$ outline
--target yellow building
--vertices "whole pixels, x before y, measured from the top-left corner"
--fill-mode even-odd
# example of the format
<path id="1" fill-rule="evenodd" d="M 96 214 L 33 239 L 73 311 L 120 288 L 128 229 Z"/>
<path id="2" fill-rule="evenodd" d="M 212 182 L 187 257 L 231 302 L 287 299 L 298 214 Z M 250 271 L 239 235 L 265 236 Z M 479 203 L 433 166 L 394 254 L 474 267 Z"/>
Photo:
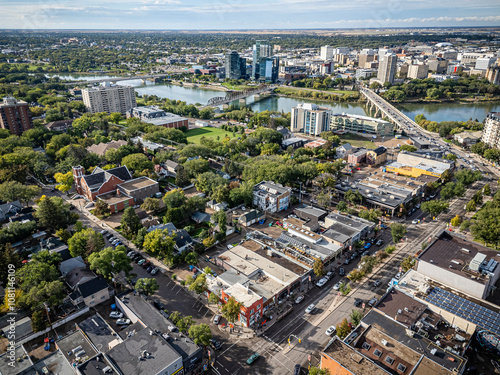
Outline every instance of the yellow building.
<path id="1" fill-rule="evenodd" d="M 441 178 L 443 174 L 446 170 L 451 170 L 454 166 L 454 164 L 445 160 L 439 160 L 413 153 L 401 152 L 398 156 L 397 161 L 390 164 L 385 167 L 386 171 L 411 177 L 418 177 L 422 175 L 426 175 Z"/>

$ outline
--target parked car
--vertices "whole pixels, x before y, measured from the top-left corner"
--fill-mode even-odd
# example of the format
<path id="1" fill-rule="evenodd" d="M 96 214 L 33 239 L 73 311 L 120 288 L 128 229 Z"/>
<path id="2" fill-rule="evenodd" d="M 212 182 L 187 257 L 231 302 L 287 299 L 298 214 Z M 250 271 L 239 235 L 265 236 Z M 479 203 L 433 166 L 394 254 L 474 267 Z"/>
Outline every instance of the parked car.
<path id="1" fill-rule="evenodd" d="M 158 273 L 159 269 L 159 268 L 156 267 L 151 270 L 151 275 L 154 275 Z"/>
<path id="2" fill-rule="evenodd" d="M 159 310 L 163 310 L 165 307 L 160 301 L 156 300 L 153 301 L 153 306 Z"/>
<path id="3" fill-rule="evenodd" d="M 313 312 L 315 309 L 315 305 L 313 304 L 311 304 L 306 308 L 305 313 L 309 314 Z"/>
<path id="4" fill-rule="evenodd" d="M 115 243 L 114 246 L 116 247 L 122 245 L 122 242 L 119 241 Z"/>
<path id="5" fill-rule="evenodd" d="M 120 241 L 117 239 L 114 240 L 110 243 L 113 245 L 114 245 Z"/>
<path id="6" fill-rule="evenodd" d="M 335 326 L 331 326 L 325 331 L 327 332 L 325 332 L 327 336 L 331 336 L 332 334 L 336 332 L 336 328 Z"/>
<path id="7" fill-rule="evenodd" d="M 222 346 L 222 344 L 218 341 L 214 339 L 210 339 L 210 346 L 215 350 L 217 350 L 221 348 Z"/>
<path id="8" fill-rule="evenodd" d="M 146 270 L 146 272 L 150 273 L 154 268 L 154 267 L 150 265 Z"/>
<path id="9" fill-rule="evenodd" d="M 303 295 L 301 295 L 297 297 L 295 301 L 296 305 L 297 304 L 301 303 L 304 299 L 306 297 Z"/>
<path id="10" fill-rule="evenodd" d="M 361 257 L 368 256 L 369 255 L 369 251 L 366 251 L 362 253 Z"/>
<path id="11" fill-rule="evenodd" d="M 365 248 L 366 250 L 370 248 L 372 246 L 371 242 L 367 242 L 364 246 L 364 250 Z"/>
<path id="12" fill-rule="evenodd" d="M 376 246 L 382 246 L 384 244 L 384 240 L 380 239 L 376 242 Z"/>
<path id="13" fill-rule="evenodd" d="M 143 258 L 139 260 L 137 264 L 140 266 L 141 266 L 147 261 Z"/>
<path id="14" fill-rule="evenodd" d="M 412 224 L 418 224 L 419 222 L 419 220 L 418 219 L 414 219 L 413 221 L 412 219 Z"/>
<path id="15" fill-rule="evenodd" d="M 419 202 L 415 207 L 418 209 L 420 209 L 421 205 Z"/>
<path id="16" fill-rule="evenodd" d="M 296 364 L 294 368 L 294 375 L 300 375 L 301 373 L 301 366 L 300 364 Z"/>
<path id="17" fill-rule="evenodd" d="M 325 275 L 325 279 L 326 277 L 329 281 L 334 275 L 335 274 L 331 271 L 330 271 Z"/>
<path id="18" fill-rule="evenodd" d="M 113 236 L 112 236 L 108 238 L 108 241 L 111 243 L 116 240 L 118 240 Z"/>
<path id="19" fill-rule="evenodd" d="M 376 299 L 375 297 L 371 299 L 368 303 L 369 306 L 372 307 L 377 303 L 377 297 Z"/>
<path id="20" fill-rule="evenodd" d="M 254 363 L 259 357 L 259 354 L 256 352 L 250 356 L 247 360 L 247 364 L 250 365 Z"/>
<path id="21" fill-rule="evenodd" d="M 119 311 L 112 311 L 109 316 L 111 318 L 112 318 L 116 319 L 121 318 L 123 317 L 123 313 Z"/>
<path id="22" fill-rule="evenodd" d="M 348 257 L 344 262 L 345 265 L 348 265 L 350 263 L 350 259 Z"/>
<path id="23" fill-rule="evenodd" d="M 100 234 L 104 236 L 104 235 L 108 233 L 108 231 L 106 230 L 102 230 L 101 229 Z"/>
<path id="24" fill-rule="evenodd" d="M 356 298 L 354 302 L 354 306 L 356 307 L 360 307 L 362 305 L 363 301 L 360 299 Z"/>
<path id="25" fill-rule="evenodd" d="M 148 260 L 144 262 L 141 266 L 145 269 L 147 269 L 151 264 L 152 263 Z"/>
<path id="26" fill-rule="evenodd" d="M 218 325 L 220 321 L 221 317 L 221 315 L 220 314 L 216 314 L 214 317 L 213 322 L 215 325 Z"/>
<path id="27" fill-rule="evenodd" d="M 339 274 L 340 276 L 344 276 L 345 274 L 345 269 L 342 267 L 340 267 L 339 270 Z"/>
<path id="28" fill-rule="evenodd" d="M 376 280 L 373 284 L 374 287 L 377 287 L 381 285 L 381 281 L 380 280 Z"/>
<path id="29" fill-rule="evenodd" d="M 131 252 L 127 253 L 127 256 L 130 257 L 131 257 L 137 253 L 134 251 L 129 251 Z"/>
<path id="30" fill-rule="evenodd" d="M 334 285 L 333 289 L 335 290 L 339 290 L 341 287 L 343 283 L 344 282 L 340 281 Z"/>
<path id="31" fill-rule="evenodd" d="M 118 319 L 116 322 L 117 325 L 127 325 L 131 323 L 130 319 L 126 319 L 120 318 L 122 319 Z"/>
<path id="32" fill-rule="evenodd" d="M 398 272 L 395 277 L 395 278 L 399 280 L 402 276 L 404 274 L 402 272 Z"/>
<path id="33" fill-rule="evenodd" d="M 316 282 L 316 286 L 321 287 L 322 287 L 326 284 L 328 280 L 325 278 L 323 278 L 319 280 L 317 284 Z"/>

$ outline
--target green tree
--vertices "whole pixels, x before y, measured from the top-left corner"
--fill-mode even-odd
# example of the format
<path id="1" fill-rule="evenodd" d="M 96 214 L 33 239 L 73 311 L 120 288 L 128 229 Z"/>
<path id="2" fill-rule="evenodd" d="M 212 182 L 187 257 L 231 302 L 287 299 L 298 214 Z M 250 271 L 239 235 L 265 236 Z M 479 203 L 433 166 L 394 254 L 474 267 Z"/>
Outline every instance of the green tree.
<path id="1" fill-rule="evenodd" d="M 433 200 L 426 202 L 422 203 L 421 208 L 422 211 L 427 213 L 435 217 L 439 215 L 441 213 L 446 211 L 449 207 L 449 203 L 443 200 L 436 200 L 434 201 Z"/>
<path id="2" fill-rule="evenodd" d="M 185 260 L 185 262 L 189 265 L 193 265 L 193 266 L 197 264 L 198 262 L 198 256 L 196 252 L 190 252 L 186 255 Z"/>
<path id="3" fill-rule="evenodd" d="M 350 314 L 349 316 L 351 320 L 353 327 L 357 327 L 360 323 L 363 317 L 363 315 L 360 310 L 354 309 L 353 309 Z"/>
<path id="4" fill-rule="evenodd" d="M 344 212 L 347 211 L 347 205 L 345 201 L 339 201 L 338 205 L 337 206 L 337 210 Z"/>
<path id="5" fill-rule="evenodd" d="M 309 375 L 331 375 L 330 371 L 327 369 L 322 369 L 312 366 L 311 366 L 309 370 Z M 372 85 L 376 83 L 379 84 L 376 82 L 372 84 Z"/>
<path id="6" fill-rule="evenodd" d="M 153 164 L 147 157 L 147 156 L 141 153 L 131 154 L 126 156 L 122 159 L 121 164 L 126 166 L 130 170 L 137 172 L 149 171 L 153 170 Z"/>
<path id="7" fill-rule="evenodd" d="M 34 185 L 26 185 L 22 184 L 17 181 L 6 181 L 0 185 L 0 199 L 7 202 L 12 202 L 18 200 L 27 203 L 35 197 L 40 194 L 41 190 L 38 186 Z"/>
<path id="8" fill-rule="evenodd" d="M 46 311 L 44 310 L 37 310 L 32 314 L 31 321 L 31 325 L 33 332 L 37 332 L 45 330 L 47 326 L 47 320 Z"/>
<path id="9" fill-rule="evenodd" d="M 227 322 L 233 323 L 237 320 L 238 320 L 242 305 L 242 304 L 238 302 L 233 298 L 235 297 L 230 297 L 226 303 L 221 307 L 222 315 L 229 321 Z"/>
<path id="10" fill-rule="evenodd" d="M 314 274 L 318 277 L 320 277 L 324 275 L 325 273 L 323 261 L 319 258 L 316 258 L 313 266 Z"/>
<path id="11" fill-rule="evenodd" d="M 122 231 L 127 235 L 135 236 L 142 225 L 141 226 L 140 220 L 133 207 L 129 207 L 125 209 L 120 222 Z"/>
<path id="12" fill-rule="evenodd" d="M 94 204 L 94 208 L 95 207 L 93 212 L 95 216 L 100 217 L 104 217 L 108 216 L 112 213 L 111 212 L 107 203 L 100 199 L 97 199 Z"/>
<path id="13" fill-rule="evenodd" d="M 330 192 L 326 191 L 327 192 L 321 192 L 317 194 L 316 199 L 318 203 L 321 207 L 328 208 L 331 204 L 331 196 Z"/>
<path id="14" fill-rule="evenodd" d="M 410 256 L 406 257 L 401 263 L 401 268 L 404 273 L 405 273 L 409 270 L 412 269 L 416 262 L 414 257 Z"/>
<path id="15" fill-rule="evenodd" d="M 391 225 L 391 233 L 393 241 L 396 244 L 402 239 L 407 232 L 407 229 L 405 225 L 397 223 L 395 223 Z"/>
<path id="16" fill-rule="evenodd" d="M 130 272 L 133 268 L 129 258 L 126 253 L 126 248 L 123 246 L 119 246 L 115 249 L 109 247 L 97 252 L 91 253 L 88 259 L 90 269 L 101 275 L 108 280 L 123 272 L 128 277 Z"/>
<path id="17" fill-rule="evenodd" d="M 175 189 L 166 193 L 164 197 L 163 196 L 163 201 L 167 209 L 178 208 L 179 208 L 185 205 L 187 201 L 184 191 L 181 189 Z"/>
<path id="18" fill-rule="evenodd" d="M 416 147 L 412 145 L 405 144 L 400 147 L 400 151 L 414 152 L 417 151 L 417 147 Z"/>
<path id="19" fill-rule="evenodd" d="M 189 290 L 194 292 L 198 294 L 203 294 L 201 293 L 207 292 L 206 291 L 208 287 L 207 286 L 206 276 L 203 272 L 196 277 L 196 278 L 193 283 L 189 286 Z"/>
<path id="20" fill-rule="evenodd" d="M 62 281 L 58 280 L 54 281 L 42 281 L 37 285 L 22 295 L 20 303 L 23 306 L 25 306 L 35 310 L 43 307 L 45 303 L 51 307 L 57 306 L 61 304 L 65 295 L 65 287 Z"/>
<path id="21" fill-rule="evenodd" d="M 337 336 L 341 339 L 344 339 L 351 331 L 351 327 L 348 322 L 346 318 L 344 318 L 336 327 L 336 332 Z"/>
<path id="22" fill-rule="evenodd" d="M 190 327 L 194 324 L 194 319 L 191 317 L 193 316 L 187 316 L 178 320 L 176 325 L 179 330 L 183 332 L 187 332 Z"/>
<path id="23" fill-rule="evenodd" d="M 455 179 L 459 182 L 466 186 L 473 184 L 473 183 L 482 179 L 482 173 L 479 171 L 474 171 L 467 169 L 463 169 L 456 173 L 455 174 Z"/>
<path id="24" fill-rule="evenodd" d="M 210 339 L 212 339 L 212 333 L 209 326 L 206 324 L 201 323 L 203 324 L 193 325 L 189 328 L 189 329 L 188 333 L 189 337 L 193 340 L 196 345 L 201 345 L 208 346 L 210 343 Z"/>
<path id="25" fill-rule="evenodd" d="M 475 216 L 476 220 L 474 222 L 471 227 L 471 232 L 475 240 L 483 242 L 488 246 L 492 244 L 496 250 L 500 242 L 500 208 L 494 207 L 485 207 L 479 211 Z"/>
<path id="26" fill-rule="evenodd" d="M 74 257 L 81 256 L 85 258 L 91 254 L 95 252 L 100 251 L 105 245 L 103 235 L 95 231 L 91 228 L 87 228 L 80 231 L 74 234 L 68 241 L 68 246 L 71 256 Z"/>
<path id="27" fill-rule="evenodd" d="M 490 196 L 491 194 L 491 189 L 489 184 L 486 184 L 483 189 L 483 194 L 487 196 Z"/>
<path id="28" fill-rule="evenodd" d="M 204 238 L 202 242 L 205 247 L 208 248 L 209 248 L 214 245 L 215 241 L 215 238 L 209 236 L 209 237 Z"/>
<path id="29" fill-rule="evenodd" d="M 189 174 L 186 170 L 183 165 L 179 165 L 176 174 L 175 184 L 180 187 L 183 187 L 189 185 L 190 181 Z"/>
<path id="30" fill-rule="evenodd" d="M 451 225 L 455 227 L 459 227 L 462 221 L 462 220 L 458 214 L 453 218 L 451 220 Z"/>
<path id="31" fill-rule="evenodd" d="M 214 304 L 218 304 L 220 301 L 220 297 L 216 294 L 211 292 L 208 298 L 209 303 Z"/>
<path id="32" fill-rule="evenodd" d="M 172 236 L 169 236 L 168 229 L 162 230 L 158 229 L 147 233 L 144 239 L 143 248 L 150 254 L 161 259 L 165 259 L 169 262 L 173 262 L 173 254 L 175 243 Z"/>
<path id="33" fill-rule="evenodd" d="M 182 319 L 182 315 L 177 311 L 173 311 L 169 317 L 169 319 L 176 325 Z"/>
<path id="34" fill-rule="evenodd" d="M 72 171 L 70 171 L 64 174 L 62 173 L 57 173 L 53 176 L 58 184 L 57 186 L 56 184 L 56 189 L 60 190 L 61 192 L 66 193 L 71 189 L 74 181 L 74 179 Z"/>
<path id="35" fill-rule="evenodd" d="M 112 112 L 108 117 L 109 121 L 115 124 L 119 124 L 122 119 L 122 117 L 121 113 L 117 112 Z"/>
<path id="36" fill-rule="evenodd" d="M 135 287 L 136 290 L 143 293 L 146 297 L 147 296 L 151 295 L 160 288 L 155 278 L 141 278 L 137 280 Z"/>
<path id="37" fill-rule="evenodd" d="M 39 226 L 50 230 L 54 230 L 62 228 L 65 228 L 76 221 L 75 216 L 71 214 L 69 207 L 60 197 L 44 197 L 39 201 L 37 210 L 34 215 L 38 221 Z"/>
<path id="38" fill-rule="evenodd" d="M 357 191 L 349 190 L 345 193 L 344 197 L 345 199 L 355 205 L 362 202 L 363 198 L 363 196 Z"/>
<path id="39" fill-rule="evenodd" d="M 466 206 L 466 211 L 468 212 L 472 212 L 476 210 L 477 208 L 477 204 L 473 199 L 467 203 Z"/>
<path id="40" fill-rule="evenodd" d="M 149 198 L 145 198 L 143 203 L 141 206 L 142 209 L 149 212 L 153 212 L 158 210 L 159 208 L 159 204 L 160 200 L 156 198 L 147 197 Z"/>
<path id="41" fill-rule="evenodd" d="M 378 209 L 371 209 L 369 210 L 363 210 L 359 212 L 359 217 L 373 222 L 377 223 L 381 220 L 379 219 L 382 215 L 382 212 Z"/>

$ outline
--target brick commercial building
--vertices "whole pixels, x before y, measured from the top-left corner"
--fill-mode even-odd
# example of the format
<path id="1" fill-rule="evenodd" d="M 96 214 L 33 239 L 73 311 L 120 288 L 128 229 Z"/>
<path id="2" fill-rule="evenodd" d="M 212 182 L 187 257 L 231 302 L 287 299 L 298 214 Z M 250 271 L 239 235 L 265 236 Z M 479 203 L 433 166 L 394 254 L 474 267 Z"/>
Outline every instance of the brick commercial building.
<path id="1" fill-rule="evenodd" d="M 5 97 L 2 104 L 0 104 L 0 127 L 9 130 L 11 134 L 20 135 L 27 130 L 33 128 L 33 125 L 28 105 L 26 102 L 18 100 L 12 97 Z"/>
<path id="2" fill-rule="evenodd" d="M 177 128 L 186 127 L 188 130 L 189 126 L 188 119 L 171 113 L 166 112 L 154 106 L 142 106 L 133 108 L 127 112 L 127 118 L 133 117 L 141 119 L 141 121 L 145 122 L 149 124 L 171 128 Z"/>

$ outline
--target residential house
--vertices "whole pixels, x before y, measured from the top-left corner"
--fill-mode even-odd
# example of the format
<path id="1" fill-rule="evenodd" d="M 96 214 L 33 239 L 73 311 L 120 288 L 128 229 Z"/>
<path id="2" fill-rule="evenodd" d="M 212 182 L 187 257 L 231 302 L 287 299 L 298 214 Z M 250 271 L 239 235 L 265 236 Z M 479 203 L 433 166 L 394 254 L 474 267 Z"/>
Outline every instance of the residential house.
<path id="1" fill-rule="evenodd" d="M 336 153 L 337 157 L 343 159 L 347 157 L 347 155 L 352 154 L 353 152 L 353 148 L 350 143 L 346 143 L 341 145 L 336 148 Z"/>
<path id="2" fill-rule="evenodd" d="M 292 189 L 288 187 L 269 181 L 264 181 L 253 186 L 253 204 L 262 210 L 274 213 L 287 209 L 289 206 Z"/>
<path id="3" fill-rule="evenodd" d="M 278 131 L 283 136 L 282 140 L 286 140 L 291 138 L 295 135 L 287 128 L 285 127 L 281 127 L 277 129 L 277 133 Z"/>
<path id="4" fill-rule="evenodd" d="M 238 222 L 241 226 L 247 227 L 264 219 L 265 217 L 265 213 L 261 211 L 254 209 L 251 210 L 240 215 L 238 219 L 237 218 Z"/>
<path id="5" fill-rule="evenodd" d="M 201 223 L 210 221 L 210 215 L 207 213 L 196 211 L 191 215 L 191 219 L 195 222 L 199 224 Z"/>
<path id="6" fill-rule="evenodd" d="M 177 172 L 179 165 L 179 164 L 171 160 L 167 160 L 164 164 L 164 168 L 165 166 L 169 176 L 171 176 L 176 177 Z"/>
<path id="7" fill-rule="evenodd" d="M 71 129 L 73 121 L 75 120 L 71 119 L 67 119 L 65 120 L 61 120 L 49 122 L 50 123 L 45 124 L 45 127 L 49 130 L 54 131 L 65 132 Z"/>
<path id="8" fill-rule="evenodd" d="M 59 270 L 64 278 L 65 277 L 69 274 L 68 273 L 75 269 L 79 269 L 87 267 L 81 256 L 78 256 L 61 262 L 59 266 Z"/>
<path id="9" fill-rule="evenodd" d="M 460 144 L 465 145 L 472 145 L 480 141 L 482 136 L 482 131 L 479 131 L 475 132 L 463 132 L 456 134 L 453 135 L 454 140 L 458 141 Z"/>
<path id="10" fill-rule="evenodd" d="M 83 283 L 77 285 L 74 292 L 69 295 L 71 302 L 76 306 L 83 302 L 86 306 L 92 307 L 106 301 L 114 294 L 114 290 L 110 288 L 106 280 L 102 278 L 96 277 Z"/>
<path id="11" fill-rule="evenodd" d="M 7 203 L 0 205 L 0 221 L 3 221 L 9 219 L 9 217 L 14 216 L 22 209 L 22 207 L 21 203 L 17 200 L 9 203 Z"/>
<path id="12" fill-rule="evenodd" d="M 226 202 L 218 203 L 214 200 L 211 200 L 206 203 L 206 207 L 210 208 L 218 212 L 219 211 L 223 211 L 227 209 L 228 205 Z"/>
<path id="13" fill-rule="evenodd" d="M 89 152 L 94 153 L 102 157 L 104 157 L 107 151 L 113 149 L 117 149 L 121 147 L 122 146 L 127 145 L 127 142 L 123 140 L 119 140 L 117 141 L 113 140 L 107 143 L 102 143 L 91 145 L 85 149 Z"/>
<path id="14" fill-rule="evenodd" d="M 192 248 L 194 242 L 191 237 L 186 230 L 182 229 L 177 229 L 173 223 L 166 223 L 168 224 L 163 224 L 155 226 L 152 226 L 147 229 L 148 233 L 156 230 L 160 230 L 162 231 L 167 230 L 169 236 L 173 236 L 175 244 L 174 249 L 179 253 L 181 253 Z"/>
<path id="15" fill-rule="evenodd" d="M 347 160 L 349 164 L 353 165 L 357 165 L 366 162 L 366 157 L 368 150 L 363 148 L 364 149 L 360 149 L 355 152 L 351 154 L 348 154 L 348 158 Z"/>
<path id="16" fill-rule="evenodd" d="M 366 156 L 366 163 L 369 165 L 374 166 L 379 165 L 387 161 L 387 149 L 383 146 L 381 146 L 377 148 L 376 149 L 367 151 Z"/>

